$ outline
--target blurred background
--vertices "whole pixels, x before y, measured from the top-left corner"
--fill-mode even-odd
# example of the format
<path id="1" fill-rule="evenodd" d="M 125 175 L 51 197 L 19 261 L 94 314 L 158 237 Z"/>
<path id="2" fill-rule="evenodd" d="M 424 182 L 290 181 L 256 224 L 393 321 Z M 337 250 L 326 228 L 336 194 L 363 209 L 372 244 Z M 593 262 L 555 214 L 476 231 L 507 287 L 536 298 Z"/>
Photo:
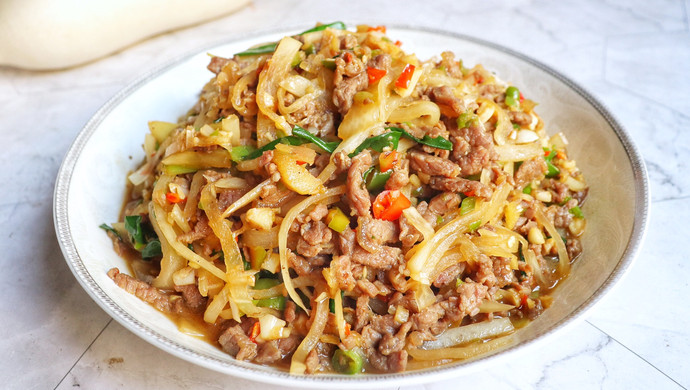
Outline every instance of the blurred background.
<path id="1" fill-rule="evenodd" d="M 132 388 L 270 388 L 264 385 L 223 375 L 187 363 L 153 347 L 119 325 L 103 312 L 76 282 L 65 263 L 56 240 L 52 220 L 53 189 L 58 168 L 70 144 L 92 115 L 116 93 L 144 74 L 185 55 L 195 53 L 236 37 L 268 30 L 300 28 L 323 22 L 411 25 L 470 35 L 511 48 L 555 68 L 597 96 L 618 118 L 641 150 L 649 172 L 652 200 L 651 217 L 647 239 L 634 266 L 622 283 L 581 323 L 510 364 L 469 374 L 455 380 L 402 389 L 440 389 L 458 386 L 516 388 L 687 388 L 690 384 L 690 311 L 686 298 L 690 272 L 681 239 L 690 232 L 680 221 L 690 217 L 690 180 L 684 173 L 690 153 L 690 79 L 687 74 L 690 61 L 690 0 L 624 1 L 558 1 L 498 0 L 483 2 L 446 0 L 429 2 L 371 1 L 263 0 L 226 2 L 177 0 L 164 3 L 155 0 L 98 2 L 99 6 L 77 5 L 77 1 L 4 1 L 0 5 L 0 123 L 1 136 L 0 175 L 3 198 L 0 202 L 0 279 L 7 298 L 0 300 L 0 349 L 5 355 L 0 368 L 0 382 L 4 388 Z"/>

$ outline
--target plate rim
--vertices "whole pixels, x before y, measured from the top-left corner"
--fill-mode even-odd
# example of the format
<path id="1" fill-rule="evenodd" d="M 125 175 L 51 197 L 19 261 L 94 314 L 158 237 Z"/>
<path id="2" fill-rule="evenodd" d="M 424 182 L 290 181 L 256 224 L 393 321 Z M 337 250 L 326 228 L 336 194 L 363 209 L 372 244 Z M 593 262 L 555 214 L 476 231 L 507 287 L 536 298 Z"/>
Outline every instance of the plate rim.
<path id="1" fill-rule="evenodd" d="M 53 220 L 57 239 L 66 262 L 76 279 L 92 299 L 109 315 L 126 328 L 147 342 L 179 358 L 212 370 L 250 380 L 279 385 L 317 387 L 327 385 L 335 386 L 362 387 L 375 382 L 390 385 L 410 385 L 445 379 L 476 371 L 488 364 L 494 364 L 528 348 L 534 348 L 559 333 L 566 331 L 584 320 L 584 315 L 593 309 L 629 271 L 644 241 L 649 219 L 650 194 L 646 167 L 641 154 L 628 133 L 604 103 L 595 98 L 588 90 L 559 71 L 519 51 L 478 37 L 432 27 L 393 22 L 385 24 L 390 28 L 441 35 L 469 42 L 498 51 L 523 61 L 555 78 L 586 101 L 600 114 L 615 133 L 631 164 L 635 188 L 635 213 L 629 240 L 613 271 L 592 295 L 568 315 L 552 325 L 539 335 L 496 353 L 484 355 L 468 362 L 402 373 L 353 376 L 333 375 L 295 376 L 283 371 L 263 370 L 260 365 L 237 361 L 223 361 L 188 348 L 162 335 L 140 322 L 112 300 L 96 282 L 83 263 L 72 238 L 68 215 L 68 193 L 74 168 L 85 146 L 99 126 L 117 106 L 133 93 L 155 78 L 196 55 L 222 45 L 279 33 L 288 34 L 298 30 L 306 25 L 286 26 L 234 34 L 231 38 L 219 40 L 179 55 L 145 72 L 114 95 L 96 111 L 79 132 L 64 156 L 57 175 L 53 196 Z M 347 21 L 350 26 L 358 24 Z"/>

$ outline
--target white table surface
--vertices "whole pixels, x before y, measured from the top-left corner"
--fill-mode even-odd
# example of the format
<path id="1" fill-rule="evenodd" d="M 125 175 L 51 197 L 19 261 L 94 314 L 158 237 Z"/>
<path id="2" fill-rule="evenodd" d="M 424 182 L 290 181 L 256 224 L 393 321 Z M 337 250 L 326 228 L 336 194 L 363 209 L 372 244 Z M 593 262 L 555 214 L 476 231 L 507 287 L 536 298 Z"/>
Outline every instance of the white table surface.
<path id="1" fill-rule="evenodd" d="M 362 1 L 352 6 L 343 1 L 258 1 L 237 13 L 204 24 L 151 38 L 109 57 L 81 67 L 55 72 L 32 72 L 0 67 L 0 182 L 2 198 L 0 205 L 0 285 L 4 286 L 0 306 L 0 352 L 0 387 L 14 389 L 103 389 L 274 388 L 262 384 L 234 378 L 192 365 L 153 347 L 116 323 L 91 300 L 68 270 L 57 243 L 52 220 L 53 187 L 60 162 L 77 133 L 102 104 L 141 74 L 182 54 L 243 32 L 335 20 L 396 22 L 443 29 L 483 38 L 525 53 L 563 72 L 597 96 L 620 120 L 639 147 L 648 168 L 652 199 L 650 221 L 646 240 L 630 273 L 582 322 L 511 363 L 463 376 L 454 380 L 401 389 L 487 388 L 672 389 L 690 387 L 690 320 L 688 250 L 690 207 L 690 176 L 685 172 L 690 154 L 690 0 L 634 1 L 493 1 L 488 3 L 469 1 Z"/>

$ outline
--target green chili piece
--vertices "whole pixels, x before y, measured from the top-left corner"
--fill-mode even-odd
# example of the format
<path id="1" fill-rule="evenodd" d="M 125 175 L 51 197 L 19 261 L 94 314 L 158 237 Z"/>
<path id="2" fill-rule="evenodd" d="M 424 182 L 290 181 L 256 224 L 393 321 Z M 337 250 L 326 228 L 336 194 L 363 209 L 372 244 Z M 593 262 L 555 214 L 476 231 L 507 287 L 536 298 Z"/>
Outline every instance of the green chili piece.
<path id="1" fill-rule="evenodd" d="M 481 220 L 477 220 L 469 224 L 468 228 L 469 232 L 473 232 L 477 230 L 481 225 Z"/>
<path id="2" fill-rule="evenodd" d="M 529 184 L 523 188 L 522 192 L 525 194 L 531 194 L 532 190 L 531 183 Z"/>
<path id="3" fill-rule="evenodd" d="M 506 93 L 505 101 L 506 105 L 513 107 L 515 107 L 519 106 L 519 97 L 520 93 L 518 89 L 512 86 L 507 88 L 505 93 Z"/>
<path id="4" fill-rule="evenodd" d="M 467 112 L 460 114 L 456 121 L 458 129 L 469 127 L 472 121 L 474 121 L 477 117 L 476 115 L 470 112 Z"/>
<path id="5" fill-rule="evenodd" d="M 553 149 L 547 148 L 543 148 L 545 152 L 544 157 L 545 160 L 547 164 L 547 168 L 548 170 L 546 176 L 546 177 L 551 178 L 555 177 L 556 176 L 560 173 L 560 171 L 552 162 L 557 153 Z"/>
<path id="6" fill-rule="evenodd" d="M 349 226 L 350 222 L 348 216 L 337 207 L 335 207 L 328 212 L 326 219 L 329 228 L 339 233 L 341 233 Z"/>
<path id="7" fill-rule="evenodd" d="M 556 176 L 560 173 L 560 170 L 554 165 L 550 162 L 548 161 L 546 162 L 548 171 L 547 172 L 546 177 L 548 178 L 552 178 Z"/>
<path id="8" fill-rule="evenodd" d="M 576 218 L 584 218 L 582 211 L 579 206 L 574 206 L 574 207 L 569 209 L 569 212 Z"/>
<path id="9" fill-rule="evenodd" d="M 333 70 L 337 69 L 336 68 L 335 59 L 331 58 L 329 59 L 325 59 L 321 61 L 322 65 L 323 66 L 328 69 Z"/>
<path id="10" fill-rule="evenodd" d="M 286 302 L 286 298 L 283 296 L 275 296 L 277 297 L 266 298 L 257 300 L 253 300 L 254 305 L 258 307 L 265 307 L 270 308 L 281 311 L 285 309 Z"/>
<path id="11" fill-rule="evenodd" d="M 255 148 L 249 145 L 239 145 L 237 146 L 233 146 L 230 152 L 231 158 L 232 161 L 237 162 L 243 161 L 245 157 L 255 150 Z"/>
<path id="12" fill-rule="evenodd" d="M 386 183 L 392 174 L 392 169 L 385 172 L 381 172 L 379 168 L 373 168 L 372 166 L 372 170 L 364 173 L 368 173 L 365 178 L 366 188 L 371 191 L 375 191 L 380 190 L 384 188 Z"/>
<path id="13" fill-rule="evenodd" d="M 352 350 L 347 350 L 337 349 L 333 355 L 332 360 L 332 366 L 336 371 L 344 374 L 353 375 L 361 372 L 363 365 L 363 360 L 361 356 L 356 351 Z"/>
<path id="14" fill-rule="evenodd" d="M 398 144 L 401 134 L 400 132 L 394 131 L 389 132 L 381 134 L 367 139 L 358 146 L 353 152 L 349 154 L 349 157 L 353 157 L 355 156 L 365 149 L 370 148 L 378 152 L 382 152 L 384 148 L 389 147 L 393 150 L 397 149 Z"/>
<path id="15" fill-rule="evenodd" d="M 276 279 L 268 278 L 261 278 L 256 280 L 253 289 L 257 290 L 261 290 L 268 289 L 277 285 L 280 284 L 280 281 Z"/>
<path id="16" fill-rule="evenodd" d="M 460 215 L 464 215 L 474 210 L 476 203 L 476 197 L 465 197 L 467 198 L 463 199 L 461 204 L 460 211 Z"/>
<path id="17" fill-rule="evenodd" d="M 194 168 L 190 168 L 186 166 L 182 165 L 167 165 L 163 164 L 163 169 L 167 175 L 173 176 L 180 175 L 188 173 L 196 172 L 198 169 Z"/>
<path id="18" fill-rule="evenodd" d="M 291 68 L 297 67 L 302 61 L 302 57 L 300 52 L 297 52 L 293 58 L 293 60 L 291 63 Z"/>

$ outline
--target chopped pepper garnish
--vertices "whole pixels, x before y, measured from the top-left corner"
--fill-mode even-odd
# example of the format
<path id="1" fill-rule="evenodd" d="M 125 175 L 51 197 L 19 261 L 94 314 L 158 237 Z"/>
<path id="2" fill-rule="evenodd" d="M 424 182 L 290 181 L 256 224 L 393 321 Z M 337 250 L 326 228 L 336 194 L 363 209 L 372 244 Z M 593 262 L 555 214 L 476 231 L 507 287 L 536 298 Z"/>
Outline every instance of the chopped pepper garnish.
<path id="1" fill-rule="evenodd" d="M 328 69 L 333 70 L 337 69 L 336 68 L 335 59 L 331 58 L 327 59 L 325 59 L 321 61 L 322 66 L 323 66 Z"/>
<path id="2" fill-rule="evenodd" d="M 372 167 L 363 174 L 363 178 L 366 184 L 366 188 L 371 191 L 376 191 L 380 190 L 384 188 L 386 183 L 390 177 L 393 171 L 385 171 L 383 172 L 379 169 L 375 167 Z"/>
<path id="3" fill-rule="evenodd" d="M 552 178 L 558 175 L 560 171 L 551 161 L 557 156 L 557 152 L 551 149 L 544 148 L 544 158 L 546 162 L 547 166 L 547 170 L 546 177 L 548 178 Z"/>
<path id="4" fill-rule="evenodd" d="M 398 78 L 395 83 L 395 86 L 399 88 L 408 88 L 410 82 L 414 73 L 415 67 L 415 66 L 411 64 L 407 64 Z"/>
<path id="5" fill-rule="evenodd" d="M 256 280 L 253 289 L 257 290 L 261 290 L 268 289 L 277 285 L 281 282 L 277 279 L 263 277 Z"/>
<path id="6" fill-rule="evenodd" d="M 164 165 L 163 169 L 164 169 L 165 173 L 171 176 L 172 176 L 180 175 L 188 173 L 195 172 L 198 170 L 196 168 L 192 168 L 181 165 Z"/>
<path id="7" fill-rule="evenodd" d="M 571 208 L 570 207 L 569 212 L 576 218 L 584 218 L 582 211 L 579 206 L 575 206 Z"/>
<path id="8" fill-rule="evenodd" d="M 398 161 L 399 155 L 397 151 L 393 150 L 394 151 L 390 151 L 382 152 L 379 156 L 379 165 L 381 172 L 385 172 L 393 168 L 397 165 Z"/>
<path id="9" fill-rule="evenodd" d="M 460 114 L 456 120 L 458 129 L 460 129 L 468 127 L 472 124 L 470 123 L 477 118 L 476 114 L 475 114 L 471 112 L 467 112 Z"/>
<path id="10" fill-rule="evenodd" d="M 336 232 L 341 233 L 349 226 L 350 222 L 349 218 L 338 208 L 336 207 L 328 211 L 326 218 L 327 226 Z"/>
<path id="11" fill-rule="evenodd" d="M 334 353 L 332 359 L 332 366 L 336 371 L 344 374 L 353 375 L 361 372 L 363 365 L 363 359 L 356 351 L 352 350 L 347 350 L 337 349 Z"/>
<path id="12" fill-rule="evenodd" d="M 353 157 L 355 156 L 365 149 L 370 148 L 379 152 L 383 152 L 384 148 L 389 147 L 394 150 L 397 148 L 401 133 L 397 131 L 391 131 L 367 139 L 360 144 L 353 152 L 349 154 L 349 157 Z"/>
<path id="13" fill-rule="evenodd" d="M 304 49 L 305 55 L 309 55 L 314 54 L 316 53 L 316 49 L 314 45 L 312 44 L 311 44 Z"/>
<path id="14" fill-rule="evenodd" d="M 387 71 L 381 69 L 370 67 L 367 68 L 367 72 L 369 83 L 369 84 L 373 84 L 380 80 L 380 79 L 386 75 Z"/>
<path id="15" fill-rule="evenodd" d="M 546 176 L 548 178 L 552 178 L 556 176 L 560 173 L 560 170 L 554 165 L 550 162 L 547 161 L 547 168 L 548 170 Z"/>
<path id="16" fill-rule="evenodd" d="M 380 25 L 381 26 L 371 27 L 371 26 L 366 30 L 368 31 L 366 32 L 377 31 L 381 32 L 385 34 L 386 32 L 386 26 Z"/>
<path id="17" fill-rule="evenodd" d="M 505 101 L 506 105 L 510 106 L 511 107 L 518 107 L 521 100 L 520 99 L 520 91 L 515 87 L 511 86 L 506 89 L 506 94 Z"/>
<path id="18" fill-rule="evenodd" d="M 461 204 L 460 211 L 460 215 L 464 215 L 474 210 L 476 203 L 476 197 L 471 196 L 464 199 L 463 199 Z"/>
<path id="19" fill-rule="evenodd" d="M 250 331 L 249 338 L 252 342 L 257 343 L 256 338 L 259 336 L 260 332 L 260 324 L 257 320 L 257 322 L 255 322 Z"/>
<path id="20" fill-rule="evenodd" d="M 373 204 L 373 213 L 375 218 L 392 221 L 397 220 L 405 209 L 407 209 L 411 204 L 410 200 L 401 192 L 397 190 L 385 190 L 377 196 Z"/>
<path id="21" fill-rule="evenodd" d="M 256 270 L 260 269 L 264 261 L 267 257 L 267 251 L 263 248 L 258 246 L 254 246 L 249 248 L 250 256 L 251 260 L 252 268 Z"/>
<path id="22" fill-rule="evenodd" d="M 230 152 L 231 158 L 231 160 L 235 162 L 239 162 L 243 160 L 244 158 L 255 150 L 255 148 L 249 145 L 240 145 L 236 146 L 233 146 Z"/>
<path id="23" fill-rule="evenodd" d="M 270 308 L 281 311 L 285 309 L 286 301 L 286 297 L 282 296 L 274 296 L 276 297 L 265 298 L 257 300 L 253 300 L 254 305 L 260 307 L 265 307 Z"/>
<path id="24" fill-rule="evenodd" d="M 166 199 L 169 203 L 173 203 L 173 204 L 182 202 L 184 200 L 175 192 L 169 192 L 167 193 L 166 194 Z"/>

